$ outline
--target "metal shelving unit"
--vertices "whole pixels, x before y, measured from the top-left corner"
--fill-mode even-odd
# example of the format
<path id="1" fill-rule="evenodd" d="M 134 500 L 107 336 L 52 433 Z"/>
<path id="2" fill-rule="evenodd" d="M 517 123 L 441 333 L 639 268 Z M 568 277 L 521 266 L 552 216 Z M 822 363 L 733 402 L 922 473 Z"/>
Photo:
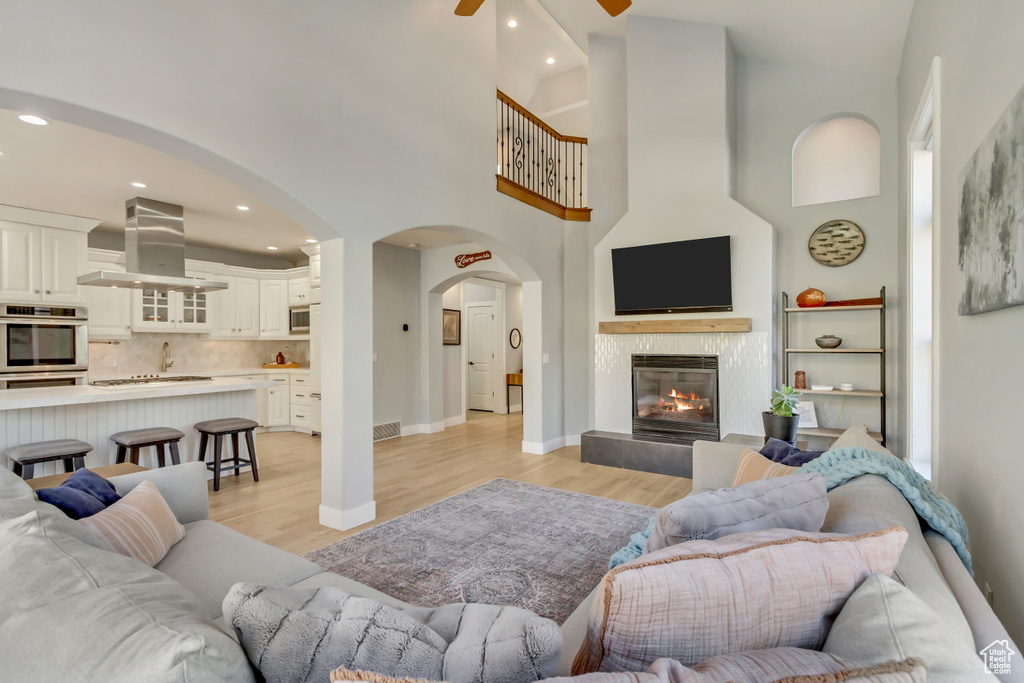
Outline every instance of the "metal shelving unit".
<path id="1" fill-rule="evenodd" d="M 880 289 L 880 303 L 876 304 L 845 306 L 828 306 L 804 308 L 790 308 L 788 293 L 782 292 L 784 320 L 783 338 L 784 356 L 784 376 L 787 383 L 791 381 L 790 374 L 790 356 L 794 354 L 818 354 L 822 353 L 845 354 L 867 354 L 879 356 L 879 390 L 858 390 L 846 392 L 839 390 L 828 391 L 800 390 L 804 394 L 878 398 L 880 414 L 880 432 L 871 432 L 871 436 L 885 446 L 886 420 L 886 312 L 885 286 Z M 879 311 L 879 347 L 870 349 L 850 349 L 790 348 L 790 314 L 838 312 L 858 311 Z M 836 438 L 843 433 L 844 429 L 817 428 L 798 430 L 799 435 Z"/>

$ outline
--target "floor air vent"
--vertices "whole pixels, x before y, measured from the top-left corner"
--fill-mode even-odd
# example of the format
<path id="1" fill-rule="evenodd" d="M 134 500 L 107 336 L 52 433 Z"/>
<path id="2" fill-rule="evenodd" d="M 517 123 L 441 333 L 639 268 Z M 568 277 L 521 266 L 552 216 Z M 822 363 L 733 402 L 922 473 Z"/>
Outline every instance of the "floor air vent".
<path id="1" fill-rule="evenodd" d="M 401 434 L 401 427 L 399 421 L 395 421 L 373 426 L 373 441 L 375 442 L 399 437 Z"/>

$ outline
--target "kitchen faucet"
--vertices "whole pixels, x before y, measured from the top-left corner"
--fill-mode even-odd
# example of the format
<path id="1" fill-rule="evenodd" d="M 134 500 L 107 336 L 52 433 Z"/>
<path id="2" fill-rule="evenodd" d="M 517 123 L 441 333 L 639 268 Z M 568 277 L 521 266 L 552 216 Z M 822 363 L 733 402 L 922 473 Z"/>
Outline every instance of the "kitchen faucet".
<path id="1" fill-rule="evenodd" d="M 170 359 L 170 355 L 169 342 L 165 341 L 162 347 L 161 372 L 167 372 L 168 369 L 173 366 L 174 361 Z"/>

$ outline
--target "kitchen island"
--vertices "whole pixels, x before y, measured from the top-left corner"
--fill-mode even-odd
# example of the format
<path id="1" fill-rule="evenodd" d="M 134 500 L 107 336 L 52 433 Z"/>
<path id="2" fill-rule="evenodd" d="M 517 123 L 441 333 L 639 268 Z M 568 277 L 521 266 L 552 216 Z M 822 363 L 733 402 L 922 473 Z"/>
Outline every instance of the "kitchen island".
<path id="1" fill-rule="evenodd" d="M 257 390 L 272 386 L 273 382 L 263 378 L 216 377 L 206 381 L 165 383 L 113 387 L 83 386 L 9 390 L 0 393 L 0 451 L 16 445 L 56 439 L 75 438 L 91 444 L 94 449 L 86 458 L 86 467 L 109 465 L 115 463 L 116 449 L 109 436 L 121 431 L 151 427 L 172 427 L 186 434 L 180 445 L 181 459 L 185 462 L 198 459 L 198 437 L 193 425 L 204 420 L 232 417 L 257 418 Z M 63 470 L 59 462 L 37 466 L 38 476 L 51 475 Z M 145 449 L 140 458 L 140 465 L 156 467 L 152 449 Z M 5 458 L 4 467 L 10 467 Z"/>

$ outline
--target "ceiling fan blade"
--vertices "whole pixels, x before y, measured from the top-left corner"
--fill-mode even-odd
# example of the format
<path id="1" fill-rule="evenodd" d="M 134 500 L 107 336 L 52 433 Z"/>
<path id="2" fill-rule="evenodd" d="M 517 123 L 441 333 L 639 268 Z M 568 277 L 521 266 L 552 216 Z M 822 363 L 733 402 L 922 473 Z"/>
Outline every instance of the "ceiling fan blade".
<path id="1" fill-rule="evenodd" d="M 631 0 L 597 0 L 600 5 L 607 11 L 610 16 L 615 17 L 617 16 L 627 9 L 632 4 Z"/>
<path id="2" fill-rule="evenodd" d="M 484 0 L 461 0 L 455 10 L 455 15 L 462 16 L 472 16 L 482 4 Z"/>

